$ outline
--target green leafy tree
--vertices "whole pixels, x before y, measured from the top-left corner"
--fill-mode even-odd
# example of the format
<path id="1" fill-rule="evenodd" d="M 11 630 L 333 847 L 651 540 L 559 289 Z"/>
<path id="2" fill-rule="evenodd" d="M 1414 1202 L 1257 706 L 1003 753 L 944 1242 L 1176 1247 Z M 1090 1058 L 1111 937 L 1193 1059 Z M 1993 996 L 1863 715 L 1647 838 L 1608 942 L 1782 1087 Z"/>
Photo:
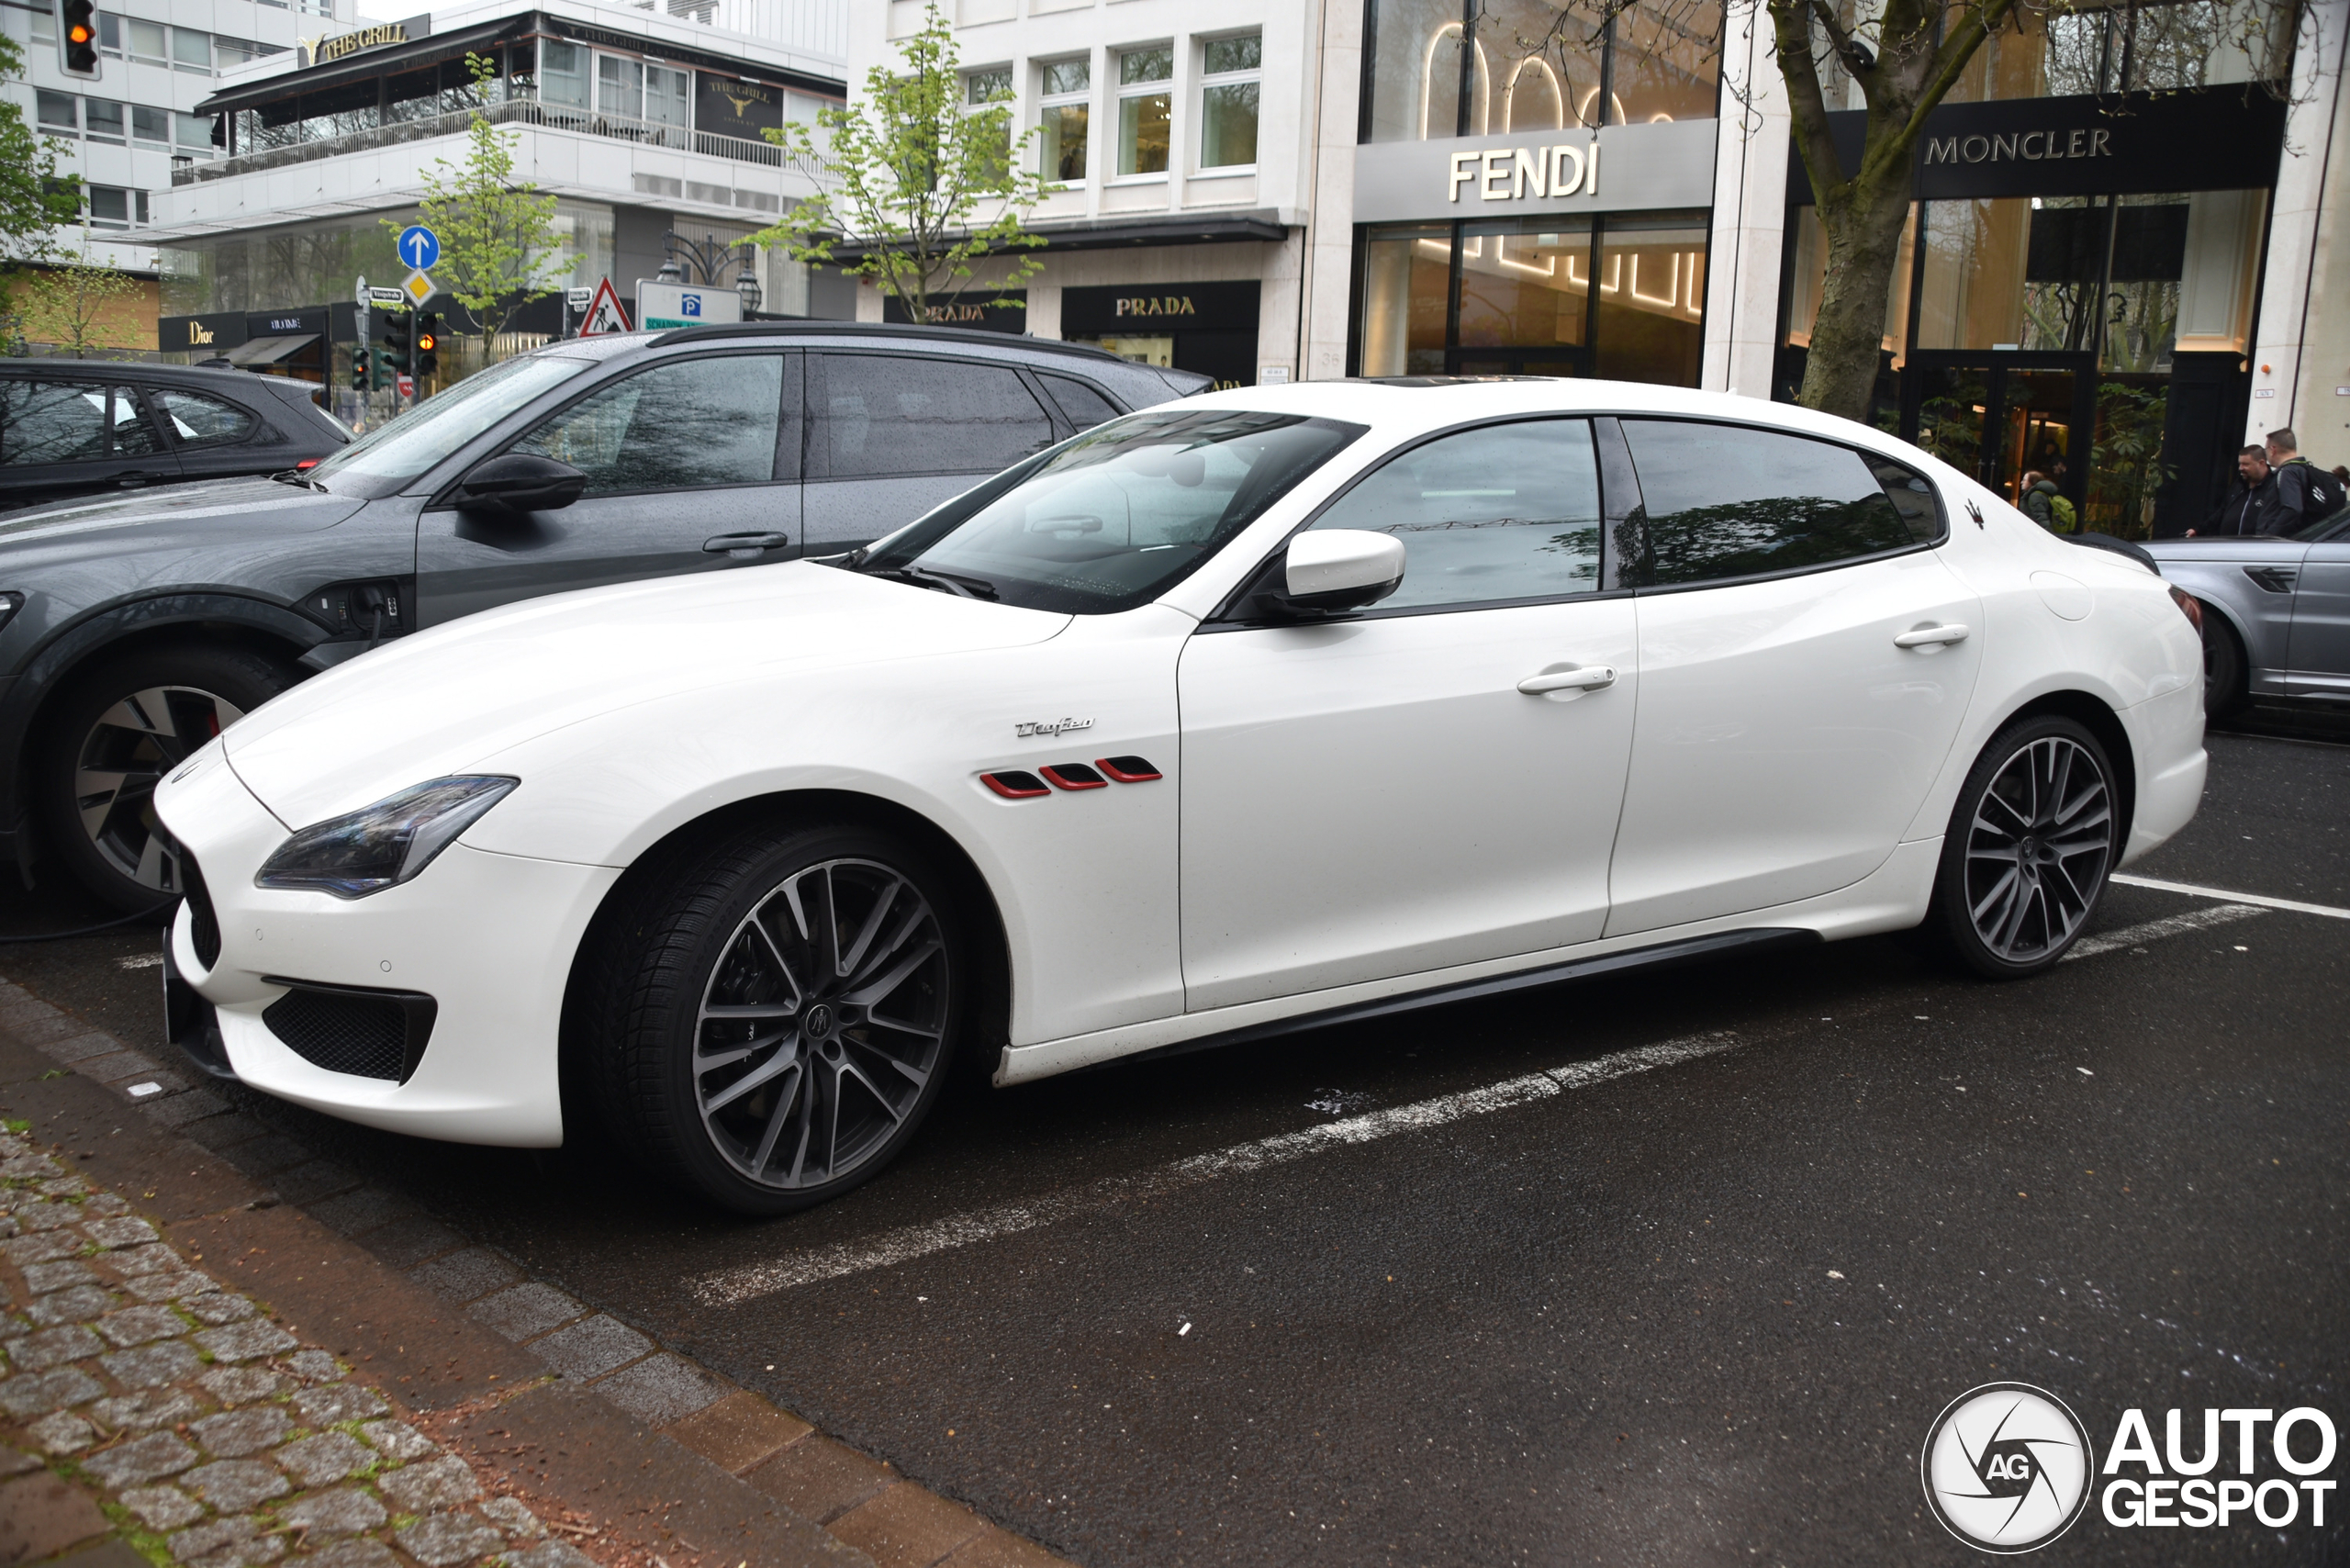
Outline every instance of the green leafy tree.
<path id="1" fill-rule="evenodd" d="M 124 305 L 143 291 L 144 282 L 110 264 L 92 260 L 85 239 L 82 251 L 29 271 L 16 288 L 19 334 L 28 341 L 53 345 L 60 352 L 79 359 L 98 353 L 139 347 L 140 324 Z"/>
<path id="2" fill-rule="evenodd" d="M 20 104 L 0 99 L 0 298 L 25 264 L 50 254 L 53 248 L 52 230 L 74 222 L 80 214 L 79 185 L 58 177 L 56 161 L 59 142 L 36 133 L 27 122 Z M 0 80 L 20 81 L 24 71 L 23 50 L 16 39 L 0 32 Z"/>
<path id="3" fill-rule="evenodd" d="M 797 122 L 765 132 L 768 139 L 818 170 L 819 191 L 755 239 L 800 263 L 834 265 L 841 249 L 856 253 L 841 270 L 871 280 L 884 295 L 899 298 L 916 321 L 929 319 L 934 306 L 957 298 L 981 259 L 1002 256 L 1008 263 L 993 289 L 1019 283 L 1042 269 L 1040 259 L 1012 254 L 1045 244 L 1023 221 L 1046 193 L 1030 150 L 1037 130 L 1013 138 L 1010 106 L 1002 99 L 969 104 L 951 27 L 935 5 L 931 5 L 922 30 L 902 43 L 900 62 L 870 70 L 860 102 L 849 109 L 820 111 L 817 134 Z"/>
<path id="4" fill-rule="evenodd" d="M 440 237 L 442 255 L 431 270 L 434 280 L 471 320 L 473 330 L 489 339 L 506 331 L 519 310 L 560 287 L 560 237 L 554 226 L 555 197 L 538 195 L 535 184 L 516 183 L 512 145 L 483 110 L 498 78 L 494 61 L 470 52 L 466 60 L 476 85 L 476 101 L 468 132 L 469 146 L 463 162 L 437 159 L 424 170 L 429 193 L 420 206 L 420 220 Z M 387 219 L 383 226 L 397 234 L 406 224 Z"/>

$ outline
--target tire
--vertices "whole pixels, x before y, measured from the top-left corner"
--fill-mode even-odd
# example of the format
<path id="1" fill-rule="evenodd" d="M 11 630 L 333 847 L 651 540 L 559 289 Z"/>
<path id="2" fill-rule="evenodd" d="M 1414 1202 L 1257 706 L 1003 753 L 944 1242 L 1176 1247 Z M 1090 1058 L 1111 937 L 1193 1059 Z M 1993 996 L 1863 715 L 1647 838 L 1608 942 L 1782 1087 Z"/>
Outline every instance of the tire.
<path id="1" fill-rule="evenodd" d="M 2089 925 L 2121 847 L 2117 787 L 2113 767 L 2098 738 L 2075 720 L 2053 715 L 2026 721 L 2003 730 L 1983 752 L 1964 780 L 1945 836 L 1928 927 L 1950 954 L 1978 975 L 2000 980 L 2039 974 L 2057 962 Z"/>
<path id="2" fill-rule="evenodd" d="M 125 912 L 142 912 L 177 899 L 176 879 L 167 888 L 151 797 L 162 776 L 224 728 L 297 681 L 294 667 L 250 649 L 176 644 L 106 657 L 70 678 L 51 705 L 33 745 L 29 769 L 34 803 L 50 841 L 73 878 L 99 898 Z"/>
<path id="3" fill-rule="evenodd" d="M 2207 605 L 2204 610 L 2203 635 L 2207 717 L 2222 718 L 2243 710 L 2249 702 L 2247 663 L 2243 642 L 2227 622 Z"/>
<path id="4" fill-rule="evenodd" d="M 633 1159 L 657 1176 L 737 1213 L 771 1216 L 838 1197 L 879 1172 L 905 1148 L 940 1095 L 967 1021 L 968 931 L 949 881 L 926 858 L 890 834 L 855 825 L 756 829 L 652 875 L 622 916 L 608 924 L 591 969 L 581 1062 L 612 1133 Z"/>

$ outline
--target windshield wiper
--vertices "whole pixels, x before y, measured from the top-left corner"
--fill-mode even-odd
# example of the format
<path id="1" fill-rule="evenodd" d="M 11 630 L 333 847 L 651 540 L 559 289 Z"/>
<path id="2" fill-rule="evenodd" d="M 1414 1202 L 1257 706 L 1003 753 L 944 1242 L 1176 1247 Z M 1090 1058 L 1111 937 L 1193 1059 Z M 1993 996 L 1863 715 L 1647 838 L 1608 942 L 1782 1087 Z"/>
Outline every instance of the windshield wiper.
<path id="1" fill-rule="evenodd" d="M 865 574 L 899 581 L 957 596 L 995 602 L 1000 596 L 994 584 L 983 578 L 950 574 L 912 566 L 871 568 Z"/>

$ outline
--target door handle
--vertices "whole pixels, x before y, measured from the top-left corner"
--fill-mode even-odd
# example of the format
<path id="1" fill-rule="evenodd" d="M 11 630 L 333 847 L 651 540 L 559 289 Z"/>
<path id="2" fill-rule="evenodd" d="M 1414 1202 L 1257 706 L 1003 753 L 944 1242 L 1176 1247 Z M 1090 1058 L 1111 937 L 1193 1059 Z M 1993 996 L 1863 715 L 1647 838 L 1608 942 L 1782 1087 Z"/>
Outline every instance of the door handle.
<path id="1" fill-rule="evenodd" d="M 789 535 L 779 532 L 744 532 L 714 536 L 705 541 L 700 549 L 705 553 L 725 554 L 733 559 L 751 559 L 767 551 L 786 548 L 789 544 Z"/>
<path id="2" fill-rule="evenodd" d="M 1963 623 L 1946 623 L 1914 630 L 1898 634 L 1894 640 L 1896 647 L 1908 649 L 1942 644 L 1953 644 L 1964 641 L 1970 635 L 1970 628 Z"/>
<path id="3" fill-rule="evenodd" d="M 1524 678 L 1517 683 L 1516 689 L 1523 694 L 1538 696 L 1562 690 L 1596 690 L 1611 686 L 1617 680 L 1617 671 L 1613 666 L 1595 666 L 1552 669 Z"/>
<path id="4" fill-rule="evenodd" d="M 140 487 L 160 476 L 156 474 L 141 471 L 126 471 L 118 475 L 117 483 L 120 487 Z"/>

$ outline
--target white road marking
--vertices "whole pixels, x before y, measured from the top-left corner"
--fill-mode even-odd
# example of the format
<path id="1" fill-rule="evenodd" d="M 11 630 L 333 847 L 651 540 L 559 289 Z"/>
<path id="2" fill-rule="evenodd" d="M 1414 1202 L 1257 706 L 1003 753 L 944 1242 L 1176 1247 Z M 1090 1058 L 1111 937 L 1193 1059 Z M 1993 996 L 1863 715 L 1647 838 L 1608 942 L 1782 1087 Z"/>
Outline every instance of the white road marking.
<path id="1" fill-rule="evenodd" d="M 2117 873 L 2108 879 L 2112 882 L 2152 890 L 2339 919 L 2350 920 L 2350 909 L 2276 898 L 2264 895 L 2211 888 Z"/>
<path id="2" fill-rule="evenodd" d="M 1249 1173 L 1338 1148 L 1433 1128 L 1460 1120 L 1511 1108 L 1636 1073 L 1673 1066 L 1733 1048 L 1741 1042 L 1734 1032 L 1715 1032 L 1648 1046 L 1445 1096 L 1366 1114 L 1182 1159 L 1133 1175 L 1105 1179 L 1069 1192 L 976 1210 L 861 1238 L 714 1272 L 693 1282 L 693 1296 L 704 1306 L 729 1306 L 798 1287 L 870 1271 L 1038 1227 L 1127 1201 L 1160 1197 L 1223 1177 Z"/>
<path id="3" fill-rule="evenodd" d="M 118 957 L 116 961 L 118 968 L 127 970 L 139 970 L 161 966 L 164 960 L 162 952 Z"/>
<path id="4" fill-rule="evenodd" d="M 2267 913 L 2265 909 L 2244 903 L 2233 903 L 2169 917 L 2080 940 L 2059 962 L 2065 962 L 2197 930 L 2214 927 Z"/>

